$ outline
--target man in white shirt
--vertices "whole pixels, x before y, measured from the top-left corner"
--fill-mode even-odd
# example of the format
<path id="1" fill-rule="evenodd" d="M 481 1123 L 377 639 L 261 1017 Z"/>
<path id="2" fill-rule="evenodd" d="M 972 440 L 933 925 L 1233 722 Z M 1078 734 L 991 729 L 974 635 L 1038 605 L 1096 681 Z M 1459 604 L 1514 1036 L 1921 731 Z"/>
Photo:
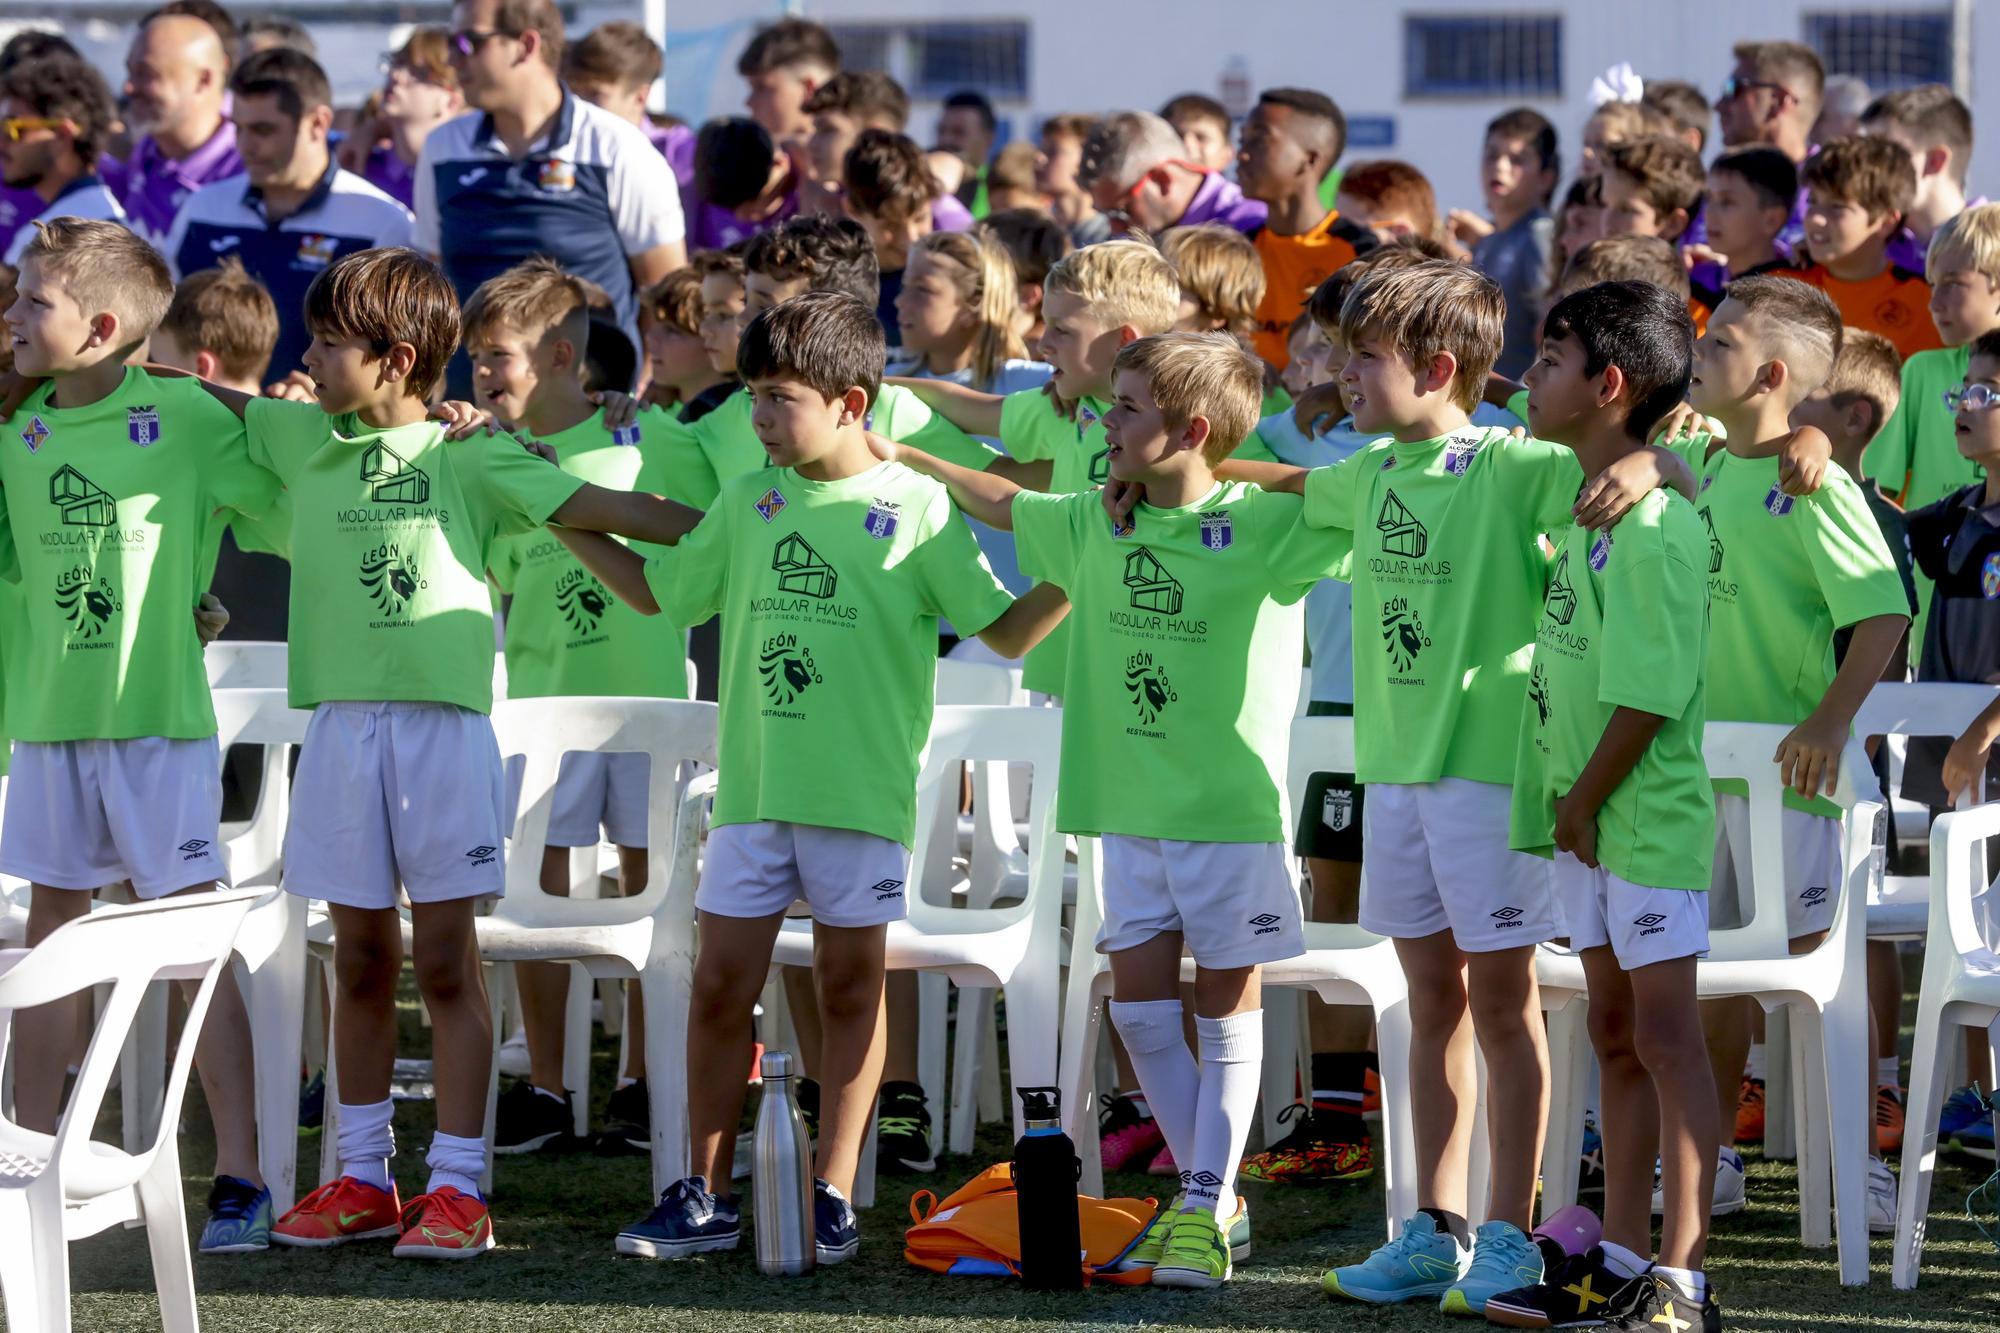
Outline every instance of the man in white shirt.
<path id="1" fill-rule="evenodd" d="M 115 113 L 110 90 L 98 72 L 77 58 L 61 57 L 22 63 L 9 72 L 0 93 L 0 178 L 9 187 L 31 190 L 43 202 L 37 220 L 69 217 L 126 222 L 124 211 L 94 173 L 98 154 L 109 137 Z M 31 224 L 21 229 L 7 248 L 3 261 L 12 267 L 37 232 Z"/>

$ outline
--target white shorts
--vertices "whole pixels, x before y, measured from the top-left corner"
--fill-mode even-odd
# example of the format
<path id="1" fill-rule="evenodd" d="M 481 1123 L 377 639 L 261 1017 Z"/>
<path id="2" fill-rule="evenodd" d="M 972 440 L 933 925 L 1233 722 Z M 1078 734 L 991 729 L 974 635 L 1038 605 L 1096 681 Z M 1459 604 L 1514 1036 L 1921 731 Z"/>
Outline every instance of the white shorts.
<path id="1" fill-rule="evenodd" d="M 757 918 L 784 914 L 795 901 L 805 901 L 815 922 L 835 927 L 868 927 L 903 919 L 908 914 L 905 897 L 910 851 L 896 841 L 861 831 L 776 821 L 760 821 L 715 827 L 710 833 L 696 900 L 697 910 L 723 916 Z"/>
<path id="2" fill-rule="evenodd" d="M 137 896 L 149 900 L 229 877 L 219 838 L 221 793 L 220 755 L 216 737 L 196 739 L 143 738 L 15 743 L 0 841 L 0 872 L 52 888 L 89 891 L 129 879 Z"/>
<path id="3" fill-rule="evenodd" d="M 1182 932 L 1187 951 L 1202 968 L 1239 968 L 1293 958 L 1304 953 L 1301 903 L 1282 842 L 1238 843 L 1193 842 L 1107 834 L 1100 838 L 1104 912 L 1095 947 L 1102 953 L 1119 953 L 1167 932 Z"/>
<path id="4" fill-rule="evenodd" d="M 619 847 L 644 848 L 648 845 L 648 812 L 650 757 L 640 752 L 611 753 L 580 751 L 563 754 L 554 793 L 546 840 L 548 846 L 572 848 L 597 845 L 601 836 Z"/>
<path id="5" fill-rule="evenodd" d="M 1831 926 L 1836 894 L 1841 883 L 1840 820 L 1785 807 L 1781 811 L 1788 939 L 1797 939 L 1827 930 Z M 1735 866 L 1750 866 L 1749 805 L 1746 797 L 1723 794 L 1717 796 L 1717 822 L 1712 891 L 1720 896 L 1712 906 L 1712 923 L 1719 928 L 1740 926 L 1747 918 L 1751 896 L 1746 885 L 1739 893 Z"/>
<path id="6" fill-rule="evenodd" d="M 398 702 L 329 702 L 318 705 L 310 721 L 293 782 L 293 810 L 284 848 L 284 888 L 291 893 L 356 908 L 393 909 L 399 879 L 411 902 L 435 902 L 503 893 L 504 778 L 489 716 L 449 704 Z"/>
<path id="7" fill-rule="evenodd" d="M 1432 784 L 1369 784 L 1365 816 L 1365 872 L 1358 923 L 1374 933 L 1393 938 L 1423 938 L 1449 929 L 1460 951 L 1481 952 L 1536 945 L 1554 938 L 1557 931 L 1547 860 L 1509 849 L 1510 787 L 1445 776 Z"/>
<path id="8" fill-rule="evenodd" d="M 1610 945 L 1620 966 L 1628 971 L 1654 963 L 1704 954 L 1708 948 L 1708 896 L 1706 892 L 1642 886 L 1621 878 L 1602 868 L 1590 869 L 1569 852 L 1558 852 L 1552 866 L 1552 886 L 1564 935 L 1574 951 Z"/>

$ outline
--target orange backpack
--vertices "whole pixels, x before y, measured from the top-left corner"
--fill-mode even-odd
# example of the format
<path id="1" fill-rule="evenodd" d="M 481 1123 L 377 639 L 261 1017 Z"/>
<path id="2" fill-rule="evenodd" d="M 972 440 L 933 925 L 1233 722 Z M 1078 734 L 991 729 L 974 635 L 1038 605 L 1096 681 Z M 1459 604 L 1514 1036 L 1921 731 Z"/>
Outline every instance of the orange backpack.
<path id="1" fill-rule="evenodd" d="M 941 1202 L 928 1189 L 913 1194 L 910 1207 L 913 1224 L 905 1234 L 905 1257 L 910 1264 L 935 1272 L 956 1275 L 1018 1277 L 1021 1253 L 1016 1198 L 1010 1163 L 999 1163 L 985 1170 Z M 1124 1285 L 1143 1285 L 1150 1280 L 1150 1271 L 1112 1272 L 1104 1271 L 1126 1255 L 1138 1242 L 1158 1214 L 1160 1203 L 1156 1200 L 1078 1198 L 1085 1280 Z"/>

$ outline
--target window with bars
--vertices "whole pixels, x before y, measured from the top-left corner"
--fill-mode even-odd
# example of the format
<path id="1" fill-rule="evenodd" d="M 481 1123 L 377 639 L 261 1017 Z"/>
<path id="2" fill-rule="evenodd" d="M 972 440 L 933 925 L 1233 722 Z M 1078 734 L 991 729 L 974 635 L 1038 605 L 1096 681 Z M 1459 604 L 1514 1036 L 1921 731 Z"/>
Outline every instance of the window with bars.
<path id="1" fill-rule="evenodd" d="M 1558 15 L 1433 16 L 1411 15 L 1404 20 L 1405 98 L 1464 98 L 1468 97 L 1553 98 L 1562 96 L 1562 18 Z"/>
<path id="2" fill-rule="evenodd" d="M 964 89 L 977 90 L 996 100 L 1021 100 L 1029 95 L 1029 24 L 1024 21 L 940 21 L 902 25 L 880 24 L 834 25 L 830 30 L 841 48 L 846 68 L 881 70 L 896 78 L 917 99 L 940 98 Z"/>
<path id="3" fill-rule="evenodd" d="M 1951 83 L 1953 71 L 1952 15 L 1948 9 L 1906 11 L 1809 13 L 1804 16 L 1805 41 L 1819 54 L 1829 75 L 1849 75 L 1863 80 L 1872 90 L 1881 91 L 1927 83 Z"/>

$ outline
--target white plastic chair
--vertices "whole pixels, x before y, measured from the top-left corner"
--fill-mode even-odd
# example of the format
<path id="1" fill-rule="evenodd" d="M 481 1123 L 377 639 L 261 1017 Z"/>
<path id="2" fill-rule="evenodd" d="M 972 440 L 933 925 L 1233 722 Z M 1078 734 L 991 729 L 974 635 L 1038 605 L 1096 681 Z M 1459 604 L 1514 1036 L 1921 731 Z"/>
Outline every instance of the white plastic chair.
<path id="1" fill-rule="evenodd" d="M 2000 957 L 1989 942 L 1990 916 L 1975 899 L 1987 891 L 1986 842 L 2000 832 L 2000 802 L 1944 814 L 1931 827 L 1932 880 L 1940 889 L 1933 894 L 1914 1040 L 1892 1276 L 1896 1289 L 1914 1289 L 1919 1277 L 1938 1142 L 1938 1122 L 1946 1092 L 1949 1050 L 1961 1025 L 1994 1031 L 2000 1020 Z"/>
<path id="2" fill-rule="evenodd" d="M 1780 829 L 1782 789 L 1772 757 L 1789 729 L 1780 725 L 1709 722 L 1703 752 L 1712 778 L 1747 781 L 1752 848 L 1747 923 L 1733 928 L 1711 928 L 1709 950 L 1697 967 L 1697 994 L 1702 1000 L 1748 995 L 1769 1012 L 1789 1010 L 1791 1071 L 1808 1095 L 1794 1099 L 1799 1161 L 1801 1238 L 1804 1246 L 1820 1248 L 1834 1242 L 1837 1223 L 1839 1280 L 1846 1285 L 1867 1284 L 1866 1166 L 1871 1124 L 1865 951 L 1866 902 L 1874 821 L 1882 806 L 1878 786 L 1858 741 L 1845 747 L 1834 801 L 1841 806 L 1841 884 L 1827 936 L 1815 950 L 1794 956 L 1789 949 Z M 1550 1042 L 1552 1124 L 1544 1159 L 1544 1214 L 1574 1201 L 1577 1154 L 1574 1138 L 1580 1115 L 1582 1082 L 1587 1076 L 1587 1041 L 1578 1041 L 1583 1001 L 1561 1012 L 1560 1023 L 1578 1025 L 1566 1040 Z M 1585 991 L 1580 958 L 1547 945 L 1538 955 L 1538 974 L 1545 985 L 1579 993 Z"/>
<path id="3" fill-rule="evenodd" d="M 287 683 L 288 645 L 281 641 L 257 641 L 222 639 L 207 645 L 202 654 L 210 689 L 282 687 Z"/>
<path id="4" fill-rule="evenodd" d="M 111 987 L 68 1104 L 53 1136 L 30 1131 L 0 1116 L 0 1276 L 10 1328 L 38 1333 L 65 1333 L 71 1326 L 67 1243 L 123 1223 L 146 1226 L 163 1326 L 170 1333 L 194 1333 L 198 1326 L 176 1127 L 199 1032 L 217 981 L 244 919 L 271 891 L 237 890 L 101 910 L 61 926 L 36 949 L 0 952 L 0 1059 L 4 1056 L 14 1014 L 102 984 Z M 166 1087 L 164 1127 L 135 1151 L 120 1151 L 90 1136 L 128 1030 L 153 981 L 198 980 Z"/>
<path id="5" fill-rule="evenodd" d="M 1020 707 L 940 706 L 935 710 L 925 762 L 918 778 L 916 836 L 912 854 L 912 882 L 906 889 L 907 919 L 889 925 L 885 967 L 941 976 L 960 987 L 963 1006 L 966 988 L 999 989 L 1005 993 L 1009 1028 L 1009 1077 L 1014 1088 L 1055 1083 L 1061 949 L 1062 838 L 1052 830 L 1062 719 L 1056 710 Z M 955 836 L 955 819 L 939 820 L 957 808 L 960 763 L 1026 763 L 1034 767 L 1030 816 L 1032 859 L 1025 894 L 1018 903 L 990 908 L 941 906 L 924 884 L 936 838 Z M 811 921 L 802 917 L 785 923 L 775 943 L 772 965 L 811 966 Z M 941 1105 L 944 1079 L 942 1043 L 920 1058 L 922 1084 L 931 1105 Z M 872 1204 L 874 1191 L 874 1134 L 866 1134 L 855 1194 L 858 1207 Z M 1022 1123 L 1017 1105 L 1013 1120 L 1018 1134 Z"/>

